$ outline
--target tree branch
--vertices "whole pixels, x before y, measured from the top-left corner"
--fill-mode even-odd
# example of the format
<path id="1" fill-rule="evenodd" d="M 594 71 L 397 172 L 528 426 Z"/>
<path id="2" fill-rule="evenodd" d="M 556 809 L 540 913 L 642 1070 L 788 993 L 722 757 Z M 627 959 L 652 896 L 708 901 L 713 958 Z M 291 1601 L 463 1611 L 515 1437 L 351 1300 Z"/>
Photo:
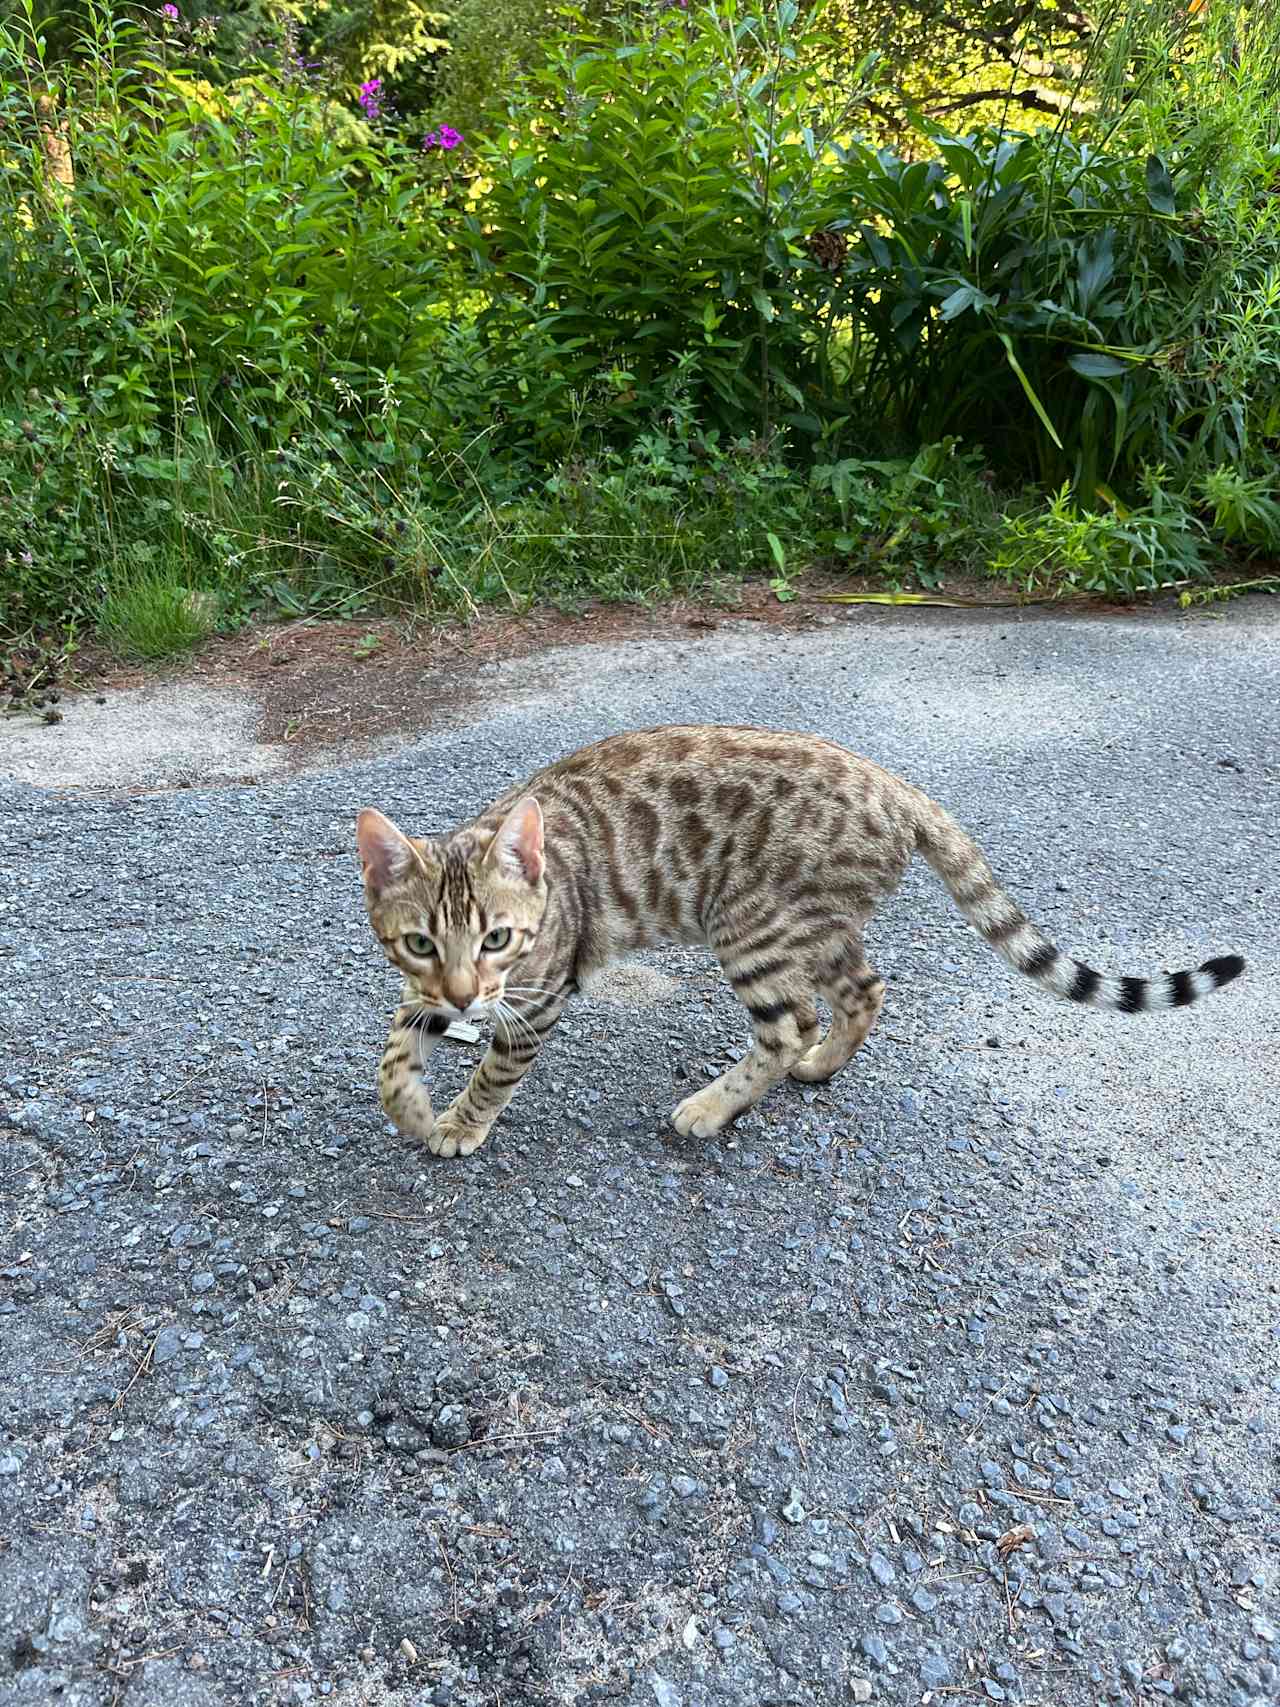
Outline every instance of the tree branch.
<path id="1" fill-rule="evenodd" d="M 930 104 L 930 112 L 944 114 L 986 103 L 1006 103 L 1031 111 L 1037 111 L 1059 117 L 1065 112 L 1078 110 L 1077 104 L 1068 97 L 1047 89 L 1031 89 L 1015 92 L 1002 88 L 996 88 L 969 93 L 937 105 Z"/>

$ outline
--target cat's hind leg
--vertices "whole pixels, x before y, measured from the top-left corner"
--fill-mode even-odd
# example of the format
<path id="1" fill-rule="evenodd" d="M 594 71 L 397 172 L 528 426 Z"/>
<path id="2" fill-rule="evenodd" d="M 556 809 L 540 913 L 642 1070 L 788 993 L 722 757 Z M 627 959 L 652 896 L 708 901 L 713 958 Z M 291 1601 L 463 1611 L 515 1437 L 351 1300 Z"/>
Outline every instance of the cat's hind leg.
<path id="1" fill-rule="evenodd" d="M 753 1025 L 754 1043 L 748 1053 L 716 1080 L 683 1100 L 673 1111 L 670 1120 L 678 1133 L 703 1138 L 712 1136 L 759 1100 L 769 1088 L 781 1081 L 818 1036 L 818 1015 L 811 1000 L 765 999 L 762 991 L 742 995 Z"/>
<path id="2" fill-rule="evenodd" d="M 804 1082 L 824 1082 L 846 1065 L 865 1040 L 880 1013 L 885 990 L 884 982 L 867 963 L 860 941 L 850 940 L 840 955 L 820 968 L 815 981 L 819 992 L 832 1007 L 832 1024 L 828 1036 L 808 1049 L 790 1068 L 791 1077 Z"/>

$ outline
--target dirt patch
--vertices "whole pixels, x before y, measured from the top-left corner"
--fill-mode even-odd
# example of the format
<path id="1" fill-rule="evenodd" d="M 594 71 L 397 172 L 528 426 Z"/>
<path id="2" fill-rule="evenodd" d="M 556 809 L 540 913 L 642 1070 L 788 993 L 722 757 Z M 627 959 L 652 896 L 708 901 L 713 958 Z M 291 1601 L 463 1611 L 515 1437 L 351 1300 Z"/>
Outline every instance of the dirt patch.
<path id="1" fill-rule="evenodd" d="M 673 1000 L 681 993 L 678 981 L 650 965 L 636 961 L 617 964 L 590 980 L 583 988 L 585 994 L 594 1000 L 629 1010 L 652 1008 Z"/>
<path id="2" fill-rule="evenodd" d="M 171 682 L 160 685 L 125 689 L 108 696 L 83 693 L 65 698 L 59 720 L 51 724 L 37 714 L 19 714 L 0 722 L 0 775 L 41 788 L 111 792 L 149 792 L 209 781 L 254 781 L 284 766 L 285 751 L 259 739 L 260 708 L 253 695 L 233 687 Z"/>
<path id="3" fill-rule="evenodd" d="M 325 621 L 314 619 L 252 627 L 208 641 L 197 654 L 162 668 L 126 665 L 91 647 L 79 654 L 53 714 L 31 703 L 0 722 L 0 775 L 39 786 L 138 793 L 208 782 L 255 781 L 266 775 L 375 751 L 438 726 L 452 725 L 492 697 L 495 673 L 504 665 L 554 649 L 649 641 L 678 641 L 747 623 L 792 632 L 896 614 L 878 606 L 825 604 L 824 592 L 884 592 L 883 584 L 844 577 L 807 580 L 805 597 L 781 603 L 765 583 L 747 583 L 732 607 L 679 599 L 658 607 L 591 605 L 578 614 L 542 610 L 525 615 L 486 613 L 471 622 L 380 619 Z M 1015 610 L 1023 601 L 1008 589 L 977 581 L 951 584 L 937 600 Z M 1115 607 L 1092 606 L 1099 615 Z"/>
<path id="4" fill-rule="evenodd" d="M 232 689 L 252 695 L 262 711 L 258 740 L 286 748 L 286 762 L 297 767 L 335 748 L 344 755 L 457 717 L 486 695 L 485 668 L 565 646 L 609 645 L 630 640 L 676 640 L 744 621 L 792 630 L 840 621 L 831 608 L 807 601 L 782 604 L 764 587 L 749 587 L 733 609 L 677 600 L 658 608 L 597 605 L 576 615 L 544 610 L 520 616 L 486 613 L 471 622 L 409 623 L 390 618 L 353 621 L 302 621 L 249 628 L 210 640 L 197 655 L 160 673 L 160 680 Z M 142 687 L 157 674 L 94 657 L 96 692 L 108 694 Z"/>

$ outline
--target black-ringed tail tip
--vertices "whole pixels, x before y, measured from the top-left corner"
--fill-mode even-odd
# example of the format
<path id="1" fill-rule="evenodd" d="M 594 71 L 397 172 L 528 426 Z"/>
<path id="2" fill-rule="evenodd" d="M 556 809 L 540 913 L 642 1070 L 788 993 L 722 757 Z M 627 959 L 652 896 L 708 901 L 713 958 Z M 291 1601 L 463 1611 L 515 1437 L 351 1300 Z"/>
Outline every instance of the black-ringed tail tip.
<path id="1" fill-rule="evenodd" d="M 916 845 L 943 882 L 962 915 L 1005 962 L 1051 995 L 1100 1010 L 1124 1014 L 1138 1014 L 1189 1006 L 1238 977 L 1246 966 L 1242 957 L 1233 953 L 1204 961 L 1197 969 L 1162 973 L 1151 976 L 1108 976 L 1061 952 L 1029 918 L 996 880 L 984 856 L 966 833 L 937 806 L 927 801 Z"/>
<path id="2" fill-rule="evenodd" d="M 1150 976 L 1105 976 L 1082 962 L 1060 953 L 1032 925 L 1024 924 L 1012 941 L 992 944 L 1007 962 L 1053 995 L 1100 1010 L 1124 1014 L 1142 1014 L 1189 1006 L 1239 977 L 1246 965 L 1242 957 L 1234 954 L 1209 959 L 1195 970 L 1166 972 Z"/>

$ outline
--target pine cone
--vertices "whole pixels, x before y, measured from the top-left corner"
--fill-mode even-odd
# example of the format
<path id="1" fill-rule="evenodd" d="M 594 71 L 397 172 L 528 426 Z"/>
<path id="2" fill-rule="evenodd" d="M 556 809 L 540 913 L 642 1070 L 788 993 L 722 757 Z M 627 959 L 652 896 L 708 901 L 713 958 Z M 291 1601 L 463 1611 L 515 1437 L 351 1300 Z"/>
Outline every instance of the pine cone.
<path id="1" fill-rule="evenodd" d="M 848 238 L 842 233 L 829 228 L 812 233 L 806 240 L 807 251 L 815 263 L 834 274 L 841 270 L 847 257 L 849 247 Z"/>

